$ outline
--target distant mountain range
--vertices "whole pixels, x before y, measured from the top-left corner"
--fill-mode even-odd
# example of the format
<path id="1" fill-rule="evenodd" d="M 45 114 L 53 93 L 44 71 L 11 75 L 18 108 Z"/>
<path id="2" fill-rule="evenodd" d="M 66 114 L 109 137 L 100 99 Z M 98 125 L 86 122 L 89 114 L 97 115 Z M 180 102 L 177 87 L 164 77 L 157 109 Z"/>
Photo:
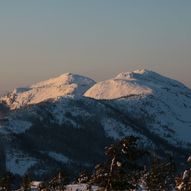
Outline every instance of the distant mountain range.
<path id="1" fill-rule="evenodd" d="M 167 153 L 172 153 L 179 162 L 190 150 L 191 146 L 191 90 L 181 83 L 163 76 L 155 72 L 144 70 L 139 70 L 135 71 L 122 73 L 111 79 L 97 83 L 93 80 L 79 75 L 69 73 L 26 87 L 17 88 L 5 96 L 0 97 L 0 172 L 7 170 L 15 174 L 22 175 L 26 173 L 30 173 L 34 176 L 39 177 L 50 174 L 62 168 L 74 175 L 84 168 L 90 168 L 104 159 L 104 147 L 119 139 L 126 136 L 133 135 L 140 137 L 140 146 L 146 147 L 151 151 L 162 157 L 167 155 Z"/>

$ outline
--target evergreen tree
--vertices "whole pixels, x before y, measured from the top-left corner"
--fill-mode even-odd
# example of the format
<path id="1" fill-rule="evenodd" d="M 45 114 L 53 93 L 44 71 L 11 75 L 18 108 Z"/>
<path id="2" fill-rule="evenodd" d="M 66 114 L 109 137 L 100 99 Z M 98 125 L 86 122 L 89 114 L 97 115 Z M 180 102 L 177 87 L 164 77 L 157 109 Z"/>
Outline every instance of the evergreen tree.
<path id="1" fill-rule="evenodd" d="M 67 177 L 63 174 L 65 173 L 59 172 L 57 176 L 56 176 L 49 182 L 48 187 L 50 190 L 63 191 L 65 190 L 65 186 L 67 183 Z"/>
<path id="2" fill-rule="evenodd" d="M 144 179 L 146 190 L 151 191 L 155 190 L 158 191 L 172 191 L 175 186 L 175 166 L 174 161 L 173 163 L 171 158 L 168 162 L 160 162 L 160 160 L 156 158 L 155 158 L 151 166 L 150 170 L 146 172 L 143 179 Z"/>
<path id="3" fill-rule="evenodd" d="M 11 187 L 14 176 L 9 172 L 7 172 L 4 177 L 3 176 L 0 180 L 0 191 L 11 191 Z"/>
<path id="4" fill-rule="evenodd" d="M 187 171 L 186 169 L 180 178 L 179 176 L 176 180 L 176 189 L 179 191 L 191 191 L 191 169 L 187 169 Z M 191 166 L 191 156 L 190 156 L 187 161 L 190 166 Z"/>
<path id="5" fill-rule="evenodd" d="M 106 163 L 96 166 L 95 172 L 93 176 L 92 177 L 92 182 L 104 188 L 105 191 L 118 190 L 124 190 L 124 189 L 128 190 L 137 188 L 141 173 L 140 173 L 144 168 L 139 163 L 140 159 L 142 159 L 147 153 L 145 150 L 137 148 L 137 144 L 138 138 L 133 136 L 132 136 L 125 138 L 118 142 L 119 143 L 114 144 L 107 148 L 106 147 L 105 155 L 106 155 L 108 159 Z"/>
<path id="6" fill-rule="evenodd" d="M 77 179 L 76 183 L 83 184 L 88 184 L 90 180 L 90 176 L 88 172 L 84 171 L 82 171 Z"/>
<path id="7" fill-rule="evenodd" d="M 25 191 L 29 191 L 31 187 L 31 181 L 29 175 L 25 175 L 23 178 L 22 185 L 22 190 Z"/>

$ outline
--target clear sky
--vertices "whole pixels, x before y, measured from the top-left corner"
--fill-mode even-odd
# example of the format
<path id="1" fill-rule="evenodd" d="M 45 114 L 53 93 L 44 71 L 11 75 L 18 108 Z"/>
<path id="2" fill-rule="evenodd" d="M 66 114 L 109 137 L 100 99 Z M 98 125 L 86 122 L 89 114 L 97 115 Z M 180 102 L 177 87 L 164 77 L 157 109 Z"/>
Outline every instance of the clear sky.
<path id="1" fill-rule="evenodd" d="M 68 72 L 76 73 L 88 76 L 98 81 L 109 78 L 123 71 L 130 71 L 135 69 L 144 68 L 150 69 L 181 81 L 191 88 L 191 0 L 2 0 L 0 3 L 0 93 L 2 93 L 13 88 L 13 87 L 27 85 L 32 83 Z"/>

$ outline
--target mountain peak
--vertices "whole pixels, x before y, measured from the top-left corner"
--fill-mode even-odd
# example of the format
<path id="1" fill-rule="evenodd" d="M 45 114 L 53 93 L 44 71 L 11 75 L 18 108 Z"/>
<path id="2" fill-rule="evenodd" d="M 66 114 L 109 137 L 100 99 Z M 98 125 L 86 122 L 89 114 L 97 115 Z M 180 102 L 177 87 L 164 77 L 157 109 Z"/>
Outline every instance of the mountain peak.
<path id="1" fill-rule="evenodd" d="M 114 78 L 117 79 L 130 79 L 138 77 L 136 76 L 141 76 L 142 75 L 143 76 L 154 73 L 154 72 L 144 69 L 138 69 L 140 70 L 136 70 L 129 72 L 123 72 L 119 74 Z"/>
<path id="2" fill-rule="evenodd" d="M 47 80 L 39 82 L 31 86 L 31 87 L 36 88 L 34 87 L 55 86 L 63 86 L 69 84 L 74 84 L 72 83 L 79 84 L 83 84 L 81 85 L 88 84 L 92 85 L 92 83 L 96 83 L 93 80 L 87 77 L 82 76 L 77 74 L 69 73 L 65 73 L 57 77 L 51 78 Z"/>
<path id="3" fill-rule="evenodd" d="M 170 80 L 170 79 L 163 76 L 158 73 L 155 72 L 150 70 L 144 69 L 138 69 L 140 70 L 136 70 L 129 72 L 123 72 L 119 74 L 114 78 L 117 79 L 126 79 L 130 80 L 133 79 L 131 80 L 136 79 L 143 79 L 141 80 L 148 79 L 157 79 L 157 78 L 161 80 L 162 78 L 163 80 L 166 79 Z"/>
<path id="4" fill-rule="evenodd" d="M 123 97 L 134 95 L 152 94 L 153 89 L 146 85 L 145 81 L 144 83 L 144 78 L 148 78 L 149 76 L 154 75 L 154 72 L 143 69 L 141 70 L 137 70 L 130 72 L 123 72 L 119 74 L 115 77 L 105 81 L 100 82 L 96 84 L 85 93 L 85 96 L 97 99 L 117 99 Z"/>
<path id="5" fill-rule="evenodd" d="M 35 104 L 51 99 L 57 99 L 60 97 L 71 95 L 74 96 L 82 96 L 85 91 L 91 87 L 95 83 L 92 79 L 82 76 L 75 74 L 70 73 L 66 73 L 57 77 L 42 81 L 27 87 L 22 87 L 14 89 L 13 91 L 5 96 L 1 97 L 0 100 L 4 102 L 13 109 L 19 108 L 26 105 Z"/>
<path id="6" fill-rule="evenodd" d="M 85 96 L 97 99 L 117 99 L 122 97 L 126 97 L 134 95 L 150 95 L 157 91 L 161 91 L 161 89 L 168 89 L 174 91 L 186 91 L 189 89 L 186 87 L 181 83 L 175 80 L 168 78 L 157 73 L 153 71 L 151 71 L 144 69 L 139 69 L 141 70 L 137 70 L 130 72 L 123 72 L 119 74 L 115 77 L 105 81 L 100 82 L 96 84 L 85 93 Z"/>

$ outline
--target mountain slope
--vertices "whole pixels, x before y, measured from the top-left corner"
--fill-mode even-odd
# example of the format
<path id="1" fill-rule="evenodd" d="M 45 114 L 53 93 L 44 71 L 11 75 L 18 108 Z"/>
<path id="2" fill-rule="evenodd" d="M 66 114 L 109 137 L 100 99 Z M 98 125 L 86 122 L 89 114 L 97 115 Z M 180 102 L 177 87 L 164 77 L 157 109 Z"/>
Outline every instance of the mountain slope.
<path id="1" fill-rule="evenodd" d="M 191 90 L 179 82 L 165 77 L 158 74 L 154 72 L 145 70 L 136 70 L 138 71 L 123 73 L 119 74 L 118 76 L 112 79 L 102 82 L 97 83 L 84 94 L 85 96 L 101 100 L 107 100 L 116 108 L 122 112 L 128 114 L 133 119 L 142 122 L 146 123 L 147 128 L 152 132 L 157 134 L 162 137 L 164 137 L 170 142 L 177 145 L 177 146 L 181 144 L 186 147 L 186 144 L 190 145 L 191 140 L 189 135 L 191 134 Z"/>

